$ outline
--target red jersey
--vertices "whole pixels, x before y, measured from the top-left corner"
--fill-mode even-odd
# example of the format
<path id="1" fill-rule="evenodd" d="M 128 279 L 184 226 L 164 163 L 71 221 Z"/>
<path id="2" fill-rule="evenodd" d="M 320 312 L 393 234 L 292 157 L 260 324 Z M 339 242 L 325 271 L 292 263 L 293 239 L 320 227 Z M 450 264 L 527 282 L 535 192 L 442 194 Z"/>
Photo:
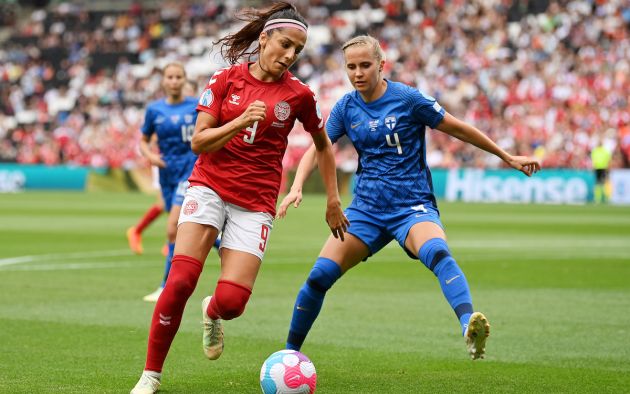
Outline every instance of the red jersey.
<path id="1" fill-rule="evenodd" d="M 206 112 L 216 118 L 219 126 L 228 123 L 242 114 L 250 103 L 259 100 L 265 102 L 267 110 L 265 120 L 257 122 L 252 126 L 237 133 L 226 145 L 216 152 L 200 154 L 189 179 L 191 186 L 199 185 L 211 188 L 225 201 L 253 211 L 266 212 L 275 216 L 276 204 L 282 175 L 282 161 L 287 145 L 287 139 L 296 119 L 303 123 L 305 130 L 312 134 L 323 130 L 324 122 L 314 94 L 308 86 L 286 71 L 277 82 L 264 82 L 256 79 L 249 72 L 249 63 L 235 65 L 218 71 L 212 76 L 200 98 L 197 110 Z"/>

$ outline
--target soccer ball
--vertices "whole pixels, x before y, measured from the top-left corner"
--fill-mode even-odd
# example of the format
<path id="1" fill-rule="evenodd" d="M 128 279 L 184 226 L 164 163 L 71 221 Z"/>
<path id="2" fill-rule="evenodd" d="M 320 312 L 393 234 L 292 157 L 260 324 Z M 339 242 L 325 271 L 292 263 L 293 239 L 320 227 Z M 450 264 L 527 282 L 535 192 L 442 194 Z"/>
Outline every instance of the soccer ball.
<path id="1" fill-rule="evenodd" d="M 317 377 L 314 365 L 306 355 L 294 350 L 280 350 L 270 355 L 263 364 L 260 373 L 260 385 L 264 394 L 310 394 L 315 393 Z"/>

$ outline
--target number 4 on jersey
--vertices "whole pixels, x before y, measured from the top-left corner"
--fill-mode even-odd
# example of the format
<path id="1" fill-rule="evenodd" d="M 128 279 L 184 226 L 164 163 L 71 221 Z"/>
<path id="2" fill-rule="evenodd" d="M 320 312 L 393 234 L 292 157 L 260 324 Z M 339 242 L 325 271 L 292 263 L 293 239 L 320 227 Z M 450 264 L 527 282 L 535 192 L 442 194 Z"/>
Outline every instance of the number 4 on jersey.
<path id="1" fill-rule="evenodd" d="M 386 139 L 388 146 L 395 147 L 396 147 L 399 155 L 402 155 L 402 149 L 399 138 L 397 133 L 393 133 L 394 141 L 395 142 L 392 142 L 391 137 L 391 135 L 387 134 Z"/>

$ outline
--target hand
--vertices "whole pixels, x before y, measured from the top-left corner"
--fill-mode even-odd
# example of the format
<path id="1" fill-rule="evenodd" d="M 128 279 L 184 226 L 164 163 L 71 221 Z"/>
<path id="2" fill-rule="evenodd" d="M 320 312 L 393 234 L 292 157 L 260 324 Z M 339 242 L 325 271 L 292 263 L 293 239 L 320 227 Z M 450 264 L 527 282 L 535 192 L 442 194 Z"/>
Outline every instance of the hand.
<path id="1" fill-rule="evenodd" d="M 165 168 L 167 167 L 166 163 L 162 160 L 161 156 L 156 154 L 153 154 L 148 158 L 151 164 L 156 166 L 160 168 Z"/>
<path id="2" fill-rule="evenodd" d="M 343 212 L 340 201 L 328 202 L 326 213 L 326 221 L 331 230 L 332 233 L 335 238 L 339 238 L 344 242 L 344 233 L 347 232 L 347 229 L 350 225 L 350 223 Z"/>
<path id="3" fill-rule="evenodd" d="M 266 115 L 266 107 L 265 103 L 259 100 L 250 103 L 243 113 L 239 116 L 239 120 L 242 125 L 241 130 L 252 126 L 257 122 L 265 119 Z"/>
<path id="4" fill-rule="evenodd" d="M 541 167 L 539 161 L 525 156 L 511 156 L 506 162 L 513 168 L 518 170 L 524 173 L 525 175 L 530 176 L 539 171 Z"/>
<path id="5" fill-rule="evenodd" d="M 294 208 L 298 208 L 302 200 L 302 193 L 301 189 L 299 190 L 291 190 L 283 199 L 278 209 L 277 213 L 276 218 L 284 218 L 286 215 L 288 207 L 293 203 Z"/>

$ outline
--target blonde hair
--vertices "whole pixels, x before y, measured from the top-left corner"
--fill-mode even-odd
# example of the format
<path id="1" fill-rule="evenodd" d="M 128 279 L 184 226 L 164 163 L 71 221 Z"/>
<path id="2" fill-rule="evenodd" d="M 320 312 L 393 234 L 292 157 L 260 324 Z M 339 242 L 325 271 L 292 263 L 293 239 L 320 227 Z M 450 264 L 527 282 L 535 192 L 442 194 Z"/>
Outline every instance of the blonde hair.
<path id="1" fill-rule="evenodd" d="M 185 77 L 186 77 L 186 72 L 185 68 L 183 64 L 178 62 L 171 62 L 164 66 L 162 70 L 162 75 L 164 75 L 169 67 L 178 67 L 182 70 Z"/>
<path id="2" fill-rule="evenodd" d="M 382 49 L 378 40 L 371 36 L 367 35 L 360 35 L 362 36 L 357 36 L 345 42 L 342 46 L 342 50 L 345 55 L 345 50 L 350 47 L 356 45 L 363 45 L 371 47 L 373 56 L 379 61 L 385 60 L 385 55 Z"/>

